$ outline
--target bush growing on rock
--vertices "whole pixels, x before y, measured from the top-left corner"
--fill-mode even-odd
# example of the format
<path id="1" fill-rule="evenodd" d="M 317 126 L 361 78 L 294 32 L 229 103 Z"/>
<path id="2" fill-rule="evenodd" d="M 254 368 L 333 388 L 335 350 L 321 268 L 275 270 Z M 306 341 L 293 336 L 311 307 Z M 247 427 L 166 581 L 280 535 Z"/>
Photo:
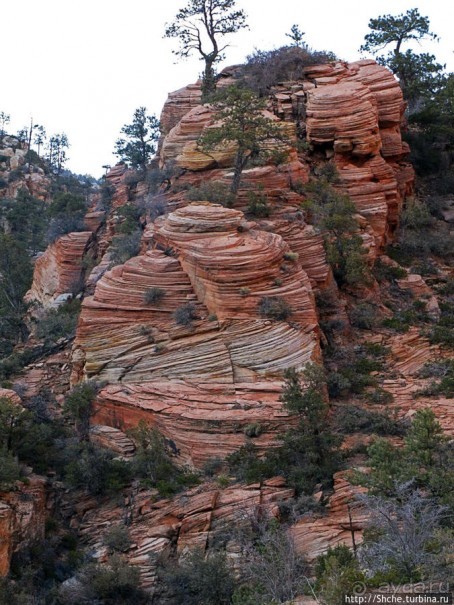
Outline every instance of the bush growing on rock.
<path id="1" fill-rule="evenodd" d="M 248 198 L 249 202 L 247 208 L 247 213 L 255 217 L 260 218 L 267 218 L 270 214 L 270 208 L 268 203 L 268 199 L 266 195 L 262 190 L 257 192 L 248 192 Z"/>
<path id="2" fill-rule="evenodd" d="M 278 49 L 267 51 L 256 50 L 252 55 L 248 56 L 246 64 L 242 67 L 242 77 L 246 85 L 258 95 L 263 96 L 268 94 L 272 86 L 287 81 L 300 80 L 304 78 L 304 70 L 306 66 L 326 63 L 335 59 L 335 55 L 331 52 L 321 51 L 314 51 L 308 47 L 302 48 L 295 46 L 285 46 Z"/>
<path id="3" fill-rule="evenodd" d="M 120 235 L 115 236 L 109 249 L 110 261 L 111 259 L 110 266 L 115 266 L 124 263 L 131 258 L 138 255 L 140 251 L 140 245 L 142 233 L 139 229 L 128 234 Z"/>
<path id="4" fill-rule="evenodd" d="M 197 318 L 196 313 L 196 307 L 192 302 L 187 304 L 183 305 L 176 309 L 174 316 L 175 322 L 179 325 L 183 326 L 188 327 L 192 326 L 192 322 Z"/>
<path id="5" fill-rule="evenodd" d="M 132 478 L 131 467 L 129 463 L 116 459 L 114 454 L 109 450 L 85 443 L 76 447 L 73 453 L 72 458 L 65 468 L 65 480 L 72 488 L 81 488 L 86 490 L 93 496 L 101 496 L 116 493 L 130 482 Z"/>
<path id="6" fill-rule="evenodd" d="M 280 297 L 275 296 L 273 297 L 262 297 L 259 302 L 258 307 L 259 315 L 266 318 L 285 321 L 292 315 L 292 308 L 286 300 Z"/>
<path id="7" fill-rule="evenodd" d="M 162 301 L 165 295 L 165 291 L 161 288 L 157 287 L 153 287 L 145 291 L 144 296 L 144 303 L 151 305 L 159 305 Z"/>
<path id="8" fill-rule="evenodd" d="M 349 317 L 350 321 L 353 326 L 361 329 L 370 330 L 377 326 L 378 320 L 378 310 L 376 306 L 372 304 L 368 303 L 359 303 L 353 307 L 349 313 Z"/>
<path id="9" fill-rule="evenodd" d="M 186 194 L 186 199 L 190 201 L 208 201 L 212 203 L 216 203 L 229 208 L 234 204 L 234 196 L 231 194 L 227 185 L 218 181 L 204 181 L 197 187 L 193 187 L 188 190 Z"/>
<path id="10" fill-rule="evenodd" d="M 65 400 L 63 411 L 66 417 L 70 418 L 74 423 L 76 432 L 80 441 L 88 441 L 89 434 L 90 418 L 94 412 L 94 401 L 97 395 L 98 387 L 94 382 L 84 382 L 77 385 L 70 391 Z"/>
<path id="11" fill-rule="evenodd" d="M 129 549 L 131 545 L 131 541 L 127 527 L 123 525 L 115 525 L 108 530 L 104 536 L 103 541 L 106 546 L 112 551 L 121 552 L 125 552 Z"/>
<path id="12" fill-rule="evenodd" d="M 149 602 L 149 598 L 140 588 L 140 573 L 138 567 L 130 565 L 117 554 L 110 557 L 107 564 L 88 563 L 78 572 L 77 577 L 79 581 L 78 587 L 80 594 L 76 596 L 81 602 L 126 605 L 144 605 Z M 61 595 L 64 599 L 68 597 L 71 604 L 71 595 L 64 590 Z"/>
<path id="13" fill-rule="evenodd" d="M 323 601 L 332 605 L 343 605 L 345 594 L 353 594 L 355 586 L 361 585 L 365 585 L 365 575 L 361 570 L 358 561 L 346 545 L 340 544 L 333 548 L 330 547 L 327 552 L 317 558 L 315 570 L 316 576 L 316 580 L 315 589 L 319 597 L 322 597 Z"/>
<path id="14" fill-rule="evenodd" d="M 235 583 L 233 574 L 228 565 L 225 555 L 221 553 L 214 553 L 207 557 L 201 551 L 195 550 L 188 555 L 177 566 L 174 562 L 168 564 L 163 571 L 163 579 L 173 595 L 174 603 L 178 605 L 198 605 L 202 603 L 206 605 L 230 605 Z"/>
<path id="15" fill-rule="evenodd" d="M 156 488 L 163 497 L 168 497 L 187 487 L 199 483 L 196 475 L 177 466 L 172 459 L 174 452 L 169 441 L 166 441 L 157 429 L 149 427 L 141 420 L 138 426 L 128 432 L 136 444 L 136 454 L 131 464 L 134 476 L 140 478 L 145 485 Z"/>
<path id="16" fill-rule="evenodd" d="M 388 412 L 374 412 L 352 405 L 348 405 L 339 409 L 336 415 L 336 423 L 339 431 L 347 435 L 353 433 L 357 432 L 369 434 L 390 435 L 401 435 L 405 433 L 405 424 L 392 417 Z"/>
<path id="17" fill-rule="evenodd" d="M 327 422 L 327 405 L 325 401 L 326 380 L 322 368 L 310 363 L 301 376 L 293 369 L 287 371 L 286 379 L 281 398 L 285 409 L 298 418 L 298 426 L 290 429 L 282 436 L 280 445 L 272 449 L 262 458 L 258 457 L 257 448 L 250 442 L 226 458 L 232 473 L 241 481 L 254 482 L 278 475 L 284 475 L 289 485 L 295 488 L 298 494 L 303 493 L 310 494 L 317 483 L 327 486 L 331 484 L 333 473 L 339 468 L 340 460 L 338 452 L 339 438 L 330 432 Z"/>
<path id="18" fill-rule="evenodd" d="M 41 339 L 45 339 L 46 342 L 55 342 L 62 338 L 70 339 L 75 335 L 80 309 L 80 300 L 74 299 L 63 304 L 56 309 L 51 309 L 46 312 L 43 317 L 38 320 L 36 328 L 36 336 Z"/>
<path id="19" fill-rule="evenodd" d="M 337 191 L 331 183 L 333 177 L 330 171 L 328 174 L 317 179 L 312 179 L 304 188 L 307 198 L 303 205 L 310 221 L 326 233 L 325 244 L 327 259 L 333 270 L 336 280 L 340 286 L 344 285 L 355 286 L 367 285 L 370 281 L 370 273 L 365 258 L 366 251 L 363 246 L 362 240 L 358 233 L 358 225 L 354 217 L 356 209 L 349 197 Z"/>

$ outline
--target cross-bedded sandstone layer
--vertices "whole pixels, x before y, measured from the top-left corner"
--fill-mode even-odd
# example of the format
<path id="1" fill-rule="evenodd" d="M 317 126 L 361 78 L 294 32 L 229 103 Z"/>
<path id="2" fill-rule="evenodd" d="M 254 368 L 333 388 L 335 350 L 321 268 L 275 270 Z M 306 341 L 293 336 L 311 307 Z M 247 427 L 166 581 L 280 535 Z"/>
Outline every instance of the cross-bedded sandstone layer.
<path id="1" fill-rule="evenodd" d="M 98 282 L 93 296 L 84 300 L 74 354 L 74 380 L 84 376 L 110 382 L 98 397 L 96 421 L 121 428 L 133 426 L 141 419 L 158 426 L 163 433 L 174 441 L 183 458 L 197 465 L 216 455 L 226 455 L 245 443 L 244 427 L 252 423 L 260 423 L 262 435 L 257 441 L 263 449 L 270 446 L 273 437 L 289 423 L 279 399 L 281 381 L 286 367 L 301 367 L 319 356 L 317 316 L 310 281 L 282 237 L 276 234 L 250 228 L 240 211 L 200 202 L 185 207 L 157 220 L 154 225 L 152 243 L 156 248 L 108 271 Z M 278 302 L 278 312 L 263 312 L 264 300 Z M 187 320 L 177 319 L 183 308 L 190 313 Z M 161 293 L 154 300 L 146 299 L 150 292 Z"/>

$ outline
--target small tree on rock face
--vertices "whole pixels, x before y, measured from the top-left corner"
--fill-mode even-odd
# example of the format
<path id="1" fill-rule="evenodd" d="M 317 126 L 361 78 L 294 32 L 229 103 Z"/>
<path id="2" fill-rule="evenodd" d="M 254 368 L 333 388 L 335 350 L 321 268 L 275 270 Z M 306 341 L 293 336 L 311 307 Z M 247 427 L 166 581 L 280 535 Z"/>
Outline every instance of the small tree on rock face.
<path id="1" fill-rule="evenodd" d="M 202 80 L 202 91 L 204 99 L 215 90 L 215 78 L 214 65 L 223 58 L 223 51 L 227 48 L 227 44 L 221 45 L 220 40 L 223 36 L 237 32 L 242 29 L 247 28 L 246 21 L 246 16 L 243 10 L 235 10 L 236 0 L 188 0 L 187 6 L 178 12 L 173 22 L 167 25 L 164 37 L 179 38 L 181 47 L 173 53 L 180 57 L 186 58 L 196 51 L 205 64 Z"/>
<path id="2" fill-rule="evenodd" d="M 146 115 L 146 107 L 140 107 L 135 110 L 132 123 L 123 126 L 120 132 L 126 136 L 117 140 L 115 144 L 115 154 L 123 161 L 127 163 L 133 168 L 139 168 L 145 171 L 146 167 L 156 150 L 156 143 L 159 137 L 160 130 L 159 121 L 154 115 L 150 116 Z"/>
<path id="3" fill-rule="evenodd" d="M 232 86 L 220 92 L 214 100 L 215 118 L 219 125 L 206 129 L 199 141 L 199 145 L 204 152 L 208 152 L 222 145 L 233 143 L 237 146 L 233 178 L 230 189 L 232 194 L 236 195 L 240 185 L 242 173 L 248 161 L 261 155 L 266 155 L 263 144 L 274 139 L 283 145 L 287 139 L 281 125 L 264 114 L 266 104 L 264 99 L 258 98 L 252 91 Z"/>
<path id="4" fill-rule="evenodd" d="M 337 191 L 326 176 L 322 176 L 318 179 L 311 181 L 305 188 L 308 199 L 303 203 L 312 223 L 316 225 L 326 232 L 325 245 L 327 259 L 331 266 L 335 277 L 339 285 L 348 284 L 354 286 L 368 283 L 370 279 L 368 267 L 364 258 L 366 251 L 363 246 L 361 237 L 357 234 L 358 225 L 354 217 L 356 209 L 349 197 Z"/>
<path id="5" fill-rule="evenodd" d="M 65 401 L 64 408 L 64 413 L 73 420 L 78 437 L 80 441 L 88 441 L 89 436 L 90 418 L 94 414 L 93 403 L 97 393 L 97 389 L 93 383 L 85 382 L 75 386 L 68 395 Z"/>
<path id="6" fill-rule="evenodd" d="M 297 428 L 289 430 L 284 436 L 282 446 L 269 454 L 271 460 L 274 456 L 276 460 L 276 470 L 287 465 L 286 475 L 290 484 L 307 493 L 311 493 L 315 485 L 320 482 L 326 484 L 331 481 L 333 473 L 339 468 L 339 457 L 337 452 L 338 438 L 330 432 L 327 422 L 328 407 L 325 401 L 326 378 L 322 367 L 308 363 L 301 377 L 293 367 L 284 374 L 286 379 L 281 397 L 285 409 L 298 417 L 299 423 Z M 307 383 L 302 386 L 301 378 Z"/>

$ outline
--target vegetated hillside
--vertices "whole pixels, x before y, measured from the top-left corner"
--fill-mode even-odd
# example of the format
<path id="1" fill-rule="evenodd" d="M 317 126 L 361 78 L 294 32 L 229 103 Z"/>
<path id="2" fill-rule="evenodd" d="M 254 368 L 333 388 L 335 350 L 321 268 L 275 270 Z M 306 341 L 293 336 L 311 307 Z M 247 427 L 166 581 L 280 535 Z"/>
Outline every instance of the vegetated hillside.
<path id="1" fill-rule="evenodd" d="M 13 572 L 4 590 L 56 591 L 58 603 L 113 602 L 115 590 L 128 602 L 177 603 L 191 595 L 206 602 L 265 603 L 308 593 L 316 571 L 308 565 L 330 548 L 339 547 L 318 560 L 316 590 L 328 600 L 336 584 L 346 593 L 355 581 L 375 583 L 444 578 L 447 546 L 438 532 L 445 521 L 439 505 L 452 506 L 449 447 L 441 433 L 452 434 L 452 360 L 452 269 L 445 200 L 431 198 L 428 205 L 414 195 L 414 174 L 401 133 L 404 107 L 401 90 L 391 73 L 371 60 L 306 66 L 296 80 L 272 82 L 266 96 L 261 89 L 261 72 L 229 68 L 218 78 L 219 97 L 202 106 L 199 83 L 170 94 L 162 112 L 159 157 L 143 172 L 118 164 L 107 175 L 100 191 L 82 208 L 71 198 L 56 195 L 55 214 L 77 215 L 83 226 L 59 234 L 35 263 L 32 283 L 25 299 L 30 306 L 24 328 L 31 335 L 7 350 L 1 365 L 3 385 L 0 414 L 14 418 L 14 431 L 1 433 L 3 458 L 0 573 Z M 357 549 L 377 508 L 390 506 L 392 492 L 429 521 L 417 559 L 384 559 L 384 538 L 366 541 L 360 563 L 341 544 Z M 248 86 L 262 93 L 263 106 L 251 95 L 242 114 L 232 110 L 246 98 Z M 36 562 L 36 541 L 46 546 L 48 566 Z M 244 132 L 257 135 L 240 157 Z M 377 500 L 356 498 L 369 487 Z M 372 558 L 383 557 L 382 569 L 373 569 Z M 414 488 L 404 494 L 402 484 L 412 479 Z M 429 539 L 437 543 L 430 554 L 425 547 Z M 29 358 L 38 345 L 43 358 Z M 31 465 L 44 479 L 19 466 Z M 220 130 L 227 121 L 233 137 Z M 21 395 L 25 412 L 10 387 Z"/>

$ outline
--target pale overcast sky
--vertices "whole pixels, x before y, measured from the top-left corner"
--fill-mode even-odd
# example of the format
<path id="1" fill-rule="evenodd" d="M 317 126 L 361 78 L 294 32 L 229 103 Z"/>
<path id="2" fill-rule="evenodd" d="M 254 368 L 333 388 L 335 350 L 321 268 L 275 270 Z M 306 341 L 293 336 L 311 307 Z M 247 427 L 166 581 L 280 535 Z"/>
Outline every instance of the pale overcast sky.
<path id="1" fill-rule="evenodd" d="M 100 177 L 103 165 L 116 163 L 112 151 L 122 125 L 131 121 L 134 110 L 141 105 L 158 116 L 168 93 L 196 80 L 203 64 L 195 58 L 178 64 L 171 52 L 178 41 L 162 38 L 166 21 L 171 21 L 177 10 L 186 4 L 186 0 L 168 0 L 161 2 L 150 0 L 4 0 L 1 10 L 1 79 L 0 110 L 11 115 L 10 131 L 15 132 L 33 119 L 46 127 L 48 133 L 66 132 L 70 142 L 68 167 L 75 172 Z M 454 71 L 452 32 L 454 25 L 454 4 L 445 0 L 310 0 L 238 0 L 237 5 L 247 11 L 250 30 L 234 35 L 223 66 L 240 62 L 256 48 L 269 49 L 286 44 L 285 34 L 295 22 L 306 34 L 306 42 L 317 50 L 333 50 L 341 59 L 354 60 L 360 57 L 358 50 L 368 29 L 369 18 L 389 13 L 396 15 L 415 7 L 430 18 L 431 29 L 441 37 L 440 43 L 423 43 L 420 50 L 433 53 L 450 71 Z"/>

